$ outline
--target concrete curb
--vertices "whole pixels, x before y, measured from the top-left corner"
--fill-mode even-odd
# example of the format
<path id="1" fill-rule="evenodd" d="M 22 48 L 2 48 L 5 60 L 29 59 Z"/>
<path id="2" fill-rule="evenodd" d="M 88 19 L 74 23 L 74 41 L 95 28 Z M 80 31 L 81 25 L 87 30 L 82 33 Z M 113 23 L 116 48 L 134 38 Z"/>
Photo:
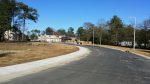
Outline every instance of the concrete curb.
<path id="1" fill-rule="evenodd" d="M 150 57 L 149 57 L 145 55 L 139 54 L 134 52 L 130 52 L 133 54 L 143 57 L 143 58 L 150 59 Z"/>
<path id="2" fill-rule="evenodd" d="M 77 60 L 81 59 L 87 56 L 90 52 L 90 50 L 86 48 L 82 47 L 79 47 L 79 51 L 74 52 L 66 55 L 63 55 L 56 57 L 46 59 L 32 62 L 21 64 L 11 66 L 1 67 L 0 68 L 0 82 L 3 82 L 8 81 L 14 78 L 22 76 L 29 74 L 34 73 L 50 68 L 64 65 L 67 63 Z"/>
<path id="3" fill-rule="evenodd" d="M 131 53 L 142 57 L 148 59 L 150 59 L 150 57 L 149 57 L 145 55 L 140 54 L 133 52 L 129 52 Z M 118 50 L 123 52 L 127 52 L 125 50 L 121 50 L 116 48 L 109 48 L 110 49 Z M 95 46 L 106 48 L 107 48 L 109 47 L 99 46 L 101 45 L 97 45 Z"/>

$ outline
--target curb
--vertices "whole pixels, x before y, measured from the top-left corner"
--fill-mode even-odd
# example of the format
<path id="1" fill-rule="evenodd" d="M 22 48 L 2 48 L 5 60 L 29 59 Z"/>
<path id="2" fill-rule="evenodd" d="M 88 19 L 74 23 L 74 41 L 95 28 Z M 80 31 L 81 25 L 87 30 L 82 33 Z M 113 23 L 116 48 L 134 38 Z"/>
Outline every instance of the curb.
<path id="1" fill-rule="evenodd" d="M 130 52 L 133 54 L 146 58 L 146 59 L 150 59 L 150 57 L 146 56 L 147 55 L 139 54 L 134 52 Z"/>
<path id="2" fill-rule="evenodd" d="M 79 60 L 86 57 L 90 52 L 90 50 L 86 48 L 77 46 L 79 47 L 79 50 L 75 52 L 65 55 L 63 55 L 51 58 L 41 60 L 32 62 L 25 63 L 16 65 L 8 66 L 4 67 L 0 67 L 0 73 L 1 79 L 0 77 L 0 82 L 4 82 L 8 81 L 17 77 L 19 77 L 34 73 L 50 68 L 53 68 L 58 66 L 62 66 L 70 62 L 74 61 Z"/>

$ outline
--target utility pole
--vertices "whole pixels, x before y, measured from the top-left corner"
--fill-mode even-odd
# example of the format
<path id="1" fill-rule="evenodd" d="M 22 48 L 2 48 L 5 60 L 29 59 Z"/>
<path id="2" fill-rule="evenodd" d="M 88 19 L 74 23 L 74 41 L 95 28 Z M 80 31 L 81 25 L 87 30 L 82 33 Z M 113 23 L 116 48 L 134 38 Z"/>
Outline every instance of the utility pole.
<path id="1" fill-rule="evenodd" d="M 102 43 L 102 32 L 101 32 L 100 36 L 99 40 L 100 38 L 100 46 Z"/>
<path id="2" fill-rule="evenodd" d="M 135 50 L 135 45 L 136 47 L 135 43 L 136 45 L 136 36 L 135 38 L 136 31 L 137 19 L 136 17 L 130 17 L 128 18 L 133 18 L 134 20 L 134 41 L 133 50 Z"/>
<path id="3" fill-rule="evenodd" d="M 94 26 L 93 28 L 93 46 L 94 44 Z"/>

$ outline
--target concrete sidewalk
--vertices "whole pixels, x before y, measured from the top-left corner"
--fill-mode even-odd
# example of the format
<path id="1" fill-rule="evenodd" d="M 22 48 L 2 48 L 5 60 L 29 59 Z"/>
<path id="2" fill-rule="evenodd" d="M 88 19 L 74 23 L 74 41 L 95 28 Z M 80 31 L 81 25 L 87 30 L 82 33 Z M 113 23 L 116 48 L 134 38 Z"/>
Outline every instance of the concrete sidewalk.
<path id="1" fill-rule="evenodd" d="M 79 47 L 79 51 L 74 52 L 66 55 L 63 55 L 56 57 L 46 59 L 32 62 L 21 64 L 11 66 L 1 67 L 0 68 L 0 82 L 8 81 L 14 78 L 30 74 L 34 73 L 50 68 L 64 65 L 70 62 L 81 59 L 87 56 L 90 52 L 90 50 L 86 48 L 83 47 Z"/>

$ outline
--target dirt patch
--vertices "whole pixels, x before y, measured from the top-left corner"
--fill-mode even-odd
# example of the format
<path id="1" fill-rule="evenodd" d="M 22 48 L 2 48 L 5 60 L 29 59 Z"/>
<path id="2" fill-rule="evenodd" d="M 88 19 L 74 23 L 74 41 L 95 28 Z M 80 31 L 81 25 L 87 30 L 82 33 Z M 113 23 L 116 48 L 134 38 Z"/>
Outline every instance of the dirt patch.
<path id="1" fill-rule="evenodd" d="M 79 48 L 69 45 L 60 44 L 56 44 L 40 43 L 0 43 L 0 51 L 8 52 L 6 53 L 0 53 L 0 67 L 11 65 L 23 63 L 28 62 L 44 59 L 57 56 L 66 54 L 79 50 Z"/>

